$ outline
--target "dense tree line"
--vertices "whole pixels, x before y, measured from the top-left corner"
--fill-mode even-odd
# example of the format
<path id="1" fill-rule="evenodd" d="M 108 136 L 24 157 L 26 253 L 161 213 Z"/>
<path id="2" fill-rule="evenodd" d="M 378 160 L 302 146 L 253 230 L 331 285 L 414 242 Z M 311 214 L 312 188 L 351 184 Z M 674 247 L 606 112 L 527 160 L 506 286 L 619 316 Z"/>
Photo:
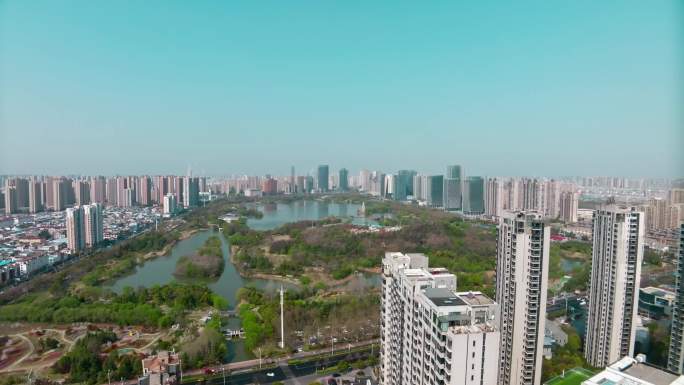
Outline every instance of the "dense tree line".
<path id="1" fill-rule="evenodd" d="M 222 306 L 220 299 L 215 295 L 204 285 L 188 285 L 173 283 L 168 285 L 134 289 L 126 287 L 120 295 L 110 294 L 104 301 L 68 294 L 60 298 L 42 295 L 27 295 L 20 302 L 0 307 L 0 320 L 13 322 L 18 321 L 57 323 L 85 322 L 108 323 L 115 323 L 121 325 L 169 326 L 181 318 L 184 311 L 212 305 Z M 162 312 L 161 306 L 170 309 L 167 313 Z"/>

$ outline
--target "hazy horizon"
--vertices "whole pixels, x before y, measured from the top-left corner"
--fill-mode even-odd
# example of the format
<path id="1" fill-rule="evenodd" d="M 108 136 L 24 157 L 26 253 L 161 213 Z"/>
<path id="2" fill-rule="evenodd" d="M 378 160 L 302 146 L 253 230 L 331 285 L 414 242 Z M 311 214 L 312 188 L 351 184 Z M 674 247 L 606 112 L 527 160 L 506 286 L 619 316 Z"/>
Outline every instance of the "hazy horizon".
<path id="1" fill-rule="evenodd" d="M 681 2 L 607 2 L 462 4 L 447 2 L 335 3 L 175 2 L 55 2 L 0 1 L 0 174 L 173 174 L 184 175 L 189 165 L 197 175 L 265 174 L 288 175 L 293 164 L 301 176 L 326 163 L 333 172 L 345 166 L 352 174 L 361 169 L 392 171 L 411 168 L 425 173 L 443 173 L 447 164 L 462 164 L 469 175 L 684 177 L 683 77 L 684 11 Z"/>

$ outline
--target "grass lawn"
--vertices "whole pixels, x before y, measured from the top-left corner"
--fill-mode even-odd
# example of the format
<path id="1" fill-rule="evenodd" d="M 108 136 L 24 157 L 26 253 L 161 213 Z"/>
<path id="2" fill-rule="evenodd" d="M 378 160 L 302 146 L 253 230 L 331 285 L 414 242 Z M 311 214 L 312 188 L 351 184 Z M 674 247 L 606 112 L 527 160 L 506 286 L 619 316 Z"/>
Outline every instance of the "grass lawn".
<path id="1" fill-rule="evenodd" d="M 544 385 L 581 385 L 583 381 L 588 379 L 593 376 L 593 373 L 581 368 L 575 368 L 577 369 L 572 369 L 565 372 L 565 377 L 563 378 L 559 376 L 553 378 L 545 383 Z"/>

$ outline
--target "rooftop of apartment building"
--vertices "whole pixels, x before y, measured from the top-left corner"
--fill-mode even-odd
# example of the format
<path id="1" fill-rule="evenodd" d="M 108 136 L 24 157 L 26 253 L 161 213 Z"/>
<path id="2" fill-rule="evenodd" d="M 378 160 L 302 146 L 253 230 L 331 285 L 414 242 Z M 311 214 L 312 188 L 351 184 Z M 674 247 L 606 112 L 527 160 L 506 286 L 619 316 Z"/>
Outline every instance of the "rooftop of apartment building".
<path id="1" fill-rule="evenodd" d="M 583 382 L 584 385 L 684 385 L 684 376 L 680 376 L 649 364 L 645 363 L 645 357 L 641 355 L 636 359 L 628 356 L 623 358 L 609 366 L 603 371 Z"/>

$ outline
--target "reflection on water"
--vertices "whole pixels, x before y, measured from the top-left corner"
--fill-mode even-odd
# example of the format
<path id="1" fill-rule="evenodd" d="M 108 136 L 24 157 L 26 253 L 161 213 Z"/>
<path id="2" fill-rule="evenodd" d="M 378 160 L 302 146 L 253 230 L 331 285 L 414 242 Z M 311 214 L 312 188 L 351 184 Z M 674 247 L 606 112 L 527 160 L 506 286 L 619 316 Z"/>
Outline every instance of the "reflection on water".
<path id="1" fill-rule="evenodd" d="M 263 214 L 263 218 L 250 218 L 247 223 L 252 228 L 258 230 L 272 230 L 284 224 L 293 222 L 309 220 L 317 220 L 332 216 L 346 219 L 357 225 L 377 225 L 377 222 L 364 217 L 355 216 L 361 206 L 357 204 L 347 203 L 333 203 L 310 200 L 302 200 L 291 203 L 281 203 L 264 205 L 258 204 L 251 206 L 260 210 Z"/>

